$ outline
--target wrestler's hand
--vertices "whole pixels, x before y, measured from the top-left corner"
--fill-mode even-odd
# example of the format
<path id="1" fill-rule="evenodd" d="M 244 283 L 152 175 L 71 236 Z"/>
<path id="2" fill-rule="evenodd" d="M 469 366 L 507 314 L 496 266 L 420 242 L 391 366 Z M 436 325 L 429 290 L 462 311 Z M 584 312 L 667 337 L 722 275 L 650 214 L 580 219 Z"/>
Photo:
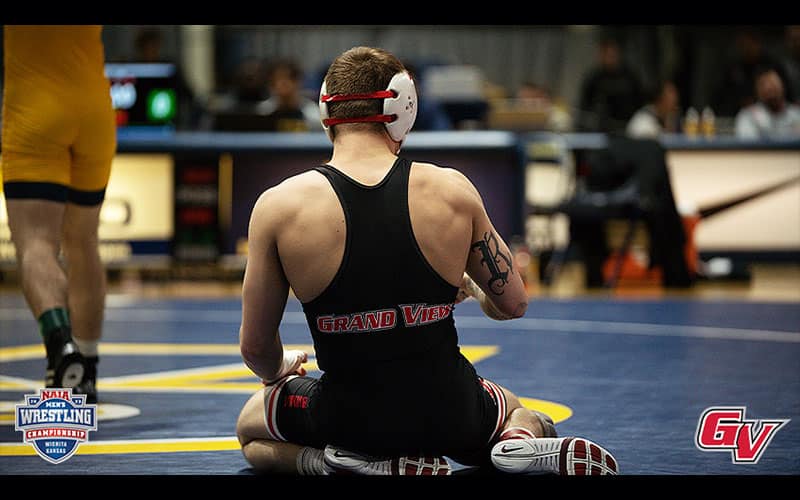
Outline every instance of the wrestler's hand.
<path id="1" fill-rule="evenodd" d="M 303 376 L 307 373 L 306 369 L 302 367 L 302 364 L 308 361 L 308 356 L 306 352 L 299 350 L 284 350 L 282 363 L 278 373 L 273 379 L 262 379 L 262 383 L 265 385 L 270 385 L 290 375 L 296 375 Z"/>
<path id="2" fill-rule="evenodd" d="M 470 297 L 476 297 L 476 289 L 479 295 L 483 292 L 477 287 L 469 276 L 464 272 L 456 297 L 455 303 L 457 304 L 465 300 Z"/>
<path id="3" fill-rule="evenodd" d="M 462 278 L 461 284 L 458 290 L 455 303 L 459 303 L 465 300 L 469 297 L 474 297 L 480 301 L 484 296 L 483 292 L 465 272 Z"/>
<path id="4" fill-rule="evenodd" d="M 457 293 L 456 304 L 462 301 L 469 297 L 473 297 L 478 301 L 483 312 L 490 318 L 498 320 L 505 320 L 513 318 L 502 313 L 497 308 L 475 282 L 465 273 L 462 279 L 462 283 Z"/>

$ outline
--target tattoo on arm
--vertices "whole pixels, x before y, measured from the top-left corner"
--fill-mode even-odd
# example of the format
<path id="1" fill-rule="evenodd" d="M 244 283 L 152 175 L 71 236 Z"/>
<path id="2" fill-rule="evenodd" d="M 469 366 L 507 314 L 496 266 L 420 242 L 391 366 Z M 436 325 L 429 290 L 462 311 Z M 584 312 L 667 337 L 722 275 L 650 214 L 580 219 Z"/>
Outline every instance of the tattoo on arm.
<path id="1" fill-rule="evenodd" d="M 513 263 L 511 257 L 502 253 L 499 247 L 499 242 L 493 232 L 487 232 L 482 239 L 472 244 L 471 251 L 479 251 L 482 256 L 480 263 L 486 265 L 491 274 L 487 284 L 489 289 L 496 295 L 502 295 L 504 292 L 503 288 L 508 284 L 508 277 L 509 273 L 513 273 Z M 507 270 L 502 272 L 501 267 L 504 264 Z"/>

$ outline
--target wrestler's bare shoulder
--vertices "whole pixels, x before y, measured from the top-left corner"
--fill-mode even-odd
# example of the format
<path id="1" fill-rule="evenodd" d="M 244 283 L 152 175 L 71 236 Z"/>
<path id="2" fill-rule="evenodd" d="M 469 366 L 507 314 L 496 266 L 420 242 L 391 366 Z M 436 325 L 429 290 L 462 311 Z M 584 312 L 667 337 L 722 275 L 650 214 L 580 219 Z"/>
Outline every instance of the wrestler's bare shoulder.
<path id="1" fill-rule="evenodd" d="M 448 167 L 422 162 L 414 162 L 410 179 L 411 191 L 427 192 L 447 201 L 466 207 L 471 205 L 480 204 L 480 196 L 477 190 L 468 177 L 455 168 Z"/>
<path id="2" fill-rule="evenodd" d="M 278 184 L 265 190 L 259 197 L 254 207 L 254 213 L 268 212 L 271 218 L 287 217 L 302 210 L 312 209 L 318 204 L 328 202 L 335 197 L 326 178 L 318 172 L 311 170 L 289 177 Z"/>

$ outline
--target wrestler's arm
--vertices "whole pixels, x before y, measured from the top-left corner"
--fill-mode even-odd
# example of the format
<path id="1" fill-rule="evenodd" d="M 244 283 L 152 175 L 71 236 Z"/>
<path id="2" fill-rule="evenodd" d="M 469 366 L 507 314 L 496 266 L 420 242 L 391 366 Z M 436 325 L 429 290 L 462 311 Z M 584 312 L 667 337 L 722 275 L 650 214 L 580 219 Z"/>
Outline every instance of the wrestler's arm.
<path id="1" fill-rule="evenodd" d="M 303 375 L 305 371 L 300 365 L 307 360 L 307 355 L 301 351 L 284 351 L 278 328 L 288 297 L 289 285 L 279 260 L 276 237 L 280 222 L 284 220 L 279 191 L 275 188 L 263 192 L 257 201 L 251 214 L 248 232 L 248 256 L 242 288 L 242 321 L 240 329 L 240 349 L 245 364 L 267 384 L 292 373 Z"/>
<path id="2" fill-rule="evenodd" d="M 462 174 L 452 171 L 451 175 L 457 176 L 464 193 L 463 209 L 468 211 L 472 217 L 472 234 L 465 275 L 462 288 L 467 294 L 476 298 L 485 314 L 491 318 L 499 320 L 513 319 L 523 316 L 527 310 L 528 296 L 519 269 L 514 265 L 513 256 L 508 246 L 493 225 L 486 211 L 480 194 L 473 184 Z"/>

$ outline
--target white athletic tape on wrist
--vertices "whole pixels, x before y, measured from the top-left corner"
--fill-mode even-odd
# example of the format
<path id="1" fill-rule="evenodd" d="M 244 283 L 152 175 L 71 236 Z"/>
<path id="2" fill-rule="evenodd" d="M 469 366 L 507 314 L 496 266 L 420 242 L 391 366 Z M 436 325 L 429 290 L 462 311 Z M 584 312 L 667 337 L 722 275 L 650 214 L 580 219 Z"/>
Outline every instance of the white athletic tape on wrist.
<path id="1" fill-rule="evenodd" d="M 471 296 L 477 299 L 478 301 L 482 301 L 485 296 L 485 294 L 478 286 L 469 276 L 465 276 L 465 283 L 464 287 L 466 292 Z"/>

